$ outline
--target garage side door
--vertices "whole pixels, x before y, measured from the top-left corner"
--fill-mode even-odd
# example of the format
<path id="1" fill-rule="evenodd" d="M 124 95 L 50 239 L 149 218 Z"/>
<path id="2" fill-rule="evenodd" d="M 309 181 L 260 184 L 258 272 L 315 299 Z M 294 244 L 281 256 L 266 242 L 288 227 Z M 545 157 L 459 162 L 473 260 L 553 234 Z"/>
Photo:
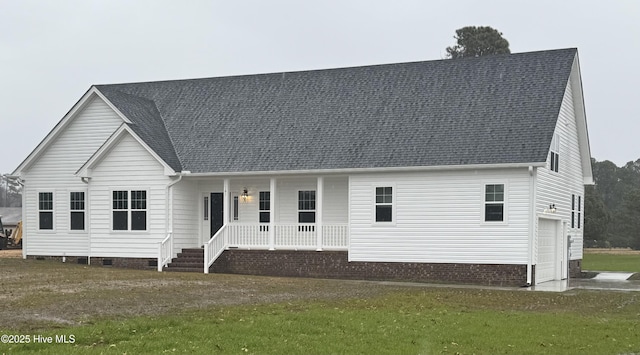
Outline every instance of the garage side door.
<path id="1" fill-rule="evenodd" d="M 556 221 L 547 219 L 539 219 L 538 228 L 538 254 L 537 263 L 535 271 L 536 275 L 535 280 L 538 283 L 553 280 L 556 274 L 556 268 L 558 265 L 556 246 L 557 236 Z"/>

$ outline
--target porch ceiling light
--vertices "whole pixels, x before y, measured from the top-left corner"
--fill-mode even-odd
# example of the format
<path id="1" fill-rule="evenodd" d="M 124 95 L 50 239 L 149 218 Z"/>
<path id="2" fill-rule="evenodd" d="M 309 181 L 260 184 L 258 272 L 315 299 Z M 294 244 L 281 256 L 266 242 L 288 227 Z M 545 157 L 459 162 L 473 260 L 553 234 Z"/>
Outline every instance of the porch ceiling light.
<path id="1" fill-rule="evenodd" d="M 248 189 L 245 187 L 244 186 L 241 196 L 244 202 L 246 202 L 246 201 L 248 197 Z"/>

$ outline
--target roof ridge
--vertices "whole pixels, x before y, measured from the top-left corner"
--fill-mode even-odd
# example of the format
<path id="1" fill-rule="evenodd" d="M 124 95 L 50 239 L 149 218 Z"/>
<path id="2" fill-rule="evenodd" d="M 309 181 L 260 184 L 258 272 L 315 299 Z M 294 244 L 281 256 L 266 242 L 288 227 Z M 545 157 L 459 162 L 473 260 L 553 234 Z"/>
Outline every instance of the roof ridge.
<path id="1" fill-rule="evenodd" d="M 101 86 L 112 87 L 124 85 L 141 84 L 152 84 L 171 83 L 230 78 L 235 78 L 276 75 L 304 73 L 311 72 L 315 72 L 364 68 L 411 64 L 443 62 L 453 60 L 449 58 L 441 58 L 443 59 L 420 60 L 401 62 L 395 62 L 372 64 L 355 65 L 351 66 L 310 69 L 306 69 L 287 71 L 278 71 L 258 73 L 236 74 L 195 78 L 179 79 L 152 80 L 148 81 L 125 82 L 105 84 L 95 84 L 96 87 Z M 453 59 L 457 61 L 486 60 L 505 57 L 525 55 L 530 55 L 536 53 L 546 53 L 572 50 L 577 51 L 577 47 L 570 47 L 568 48 L 563 48 L 513 53 L 499 54 Z"/>

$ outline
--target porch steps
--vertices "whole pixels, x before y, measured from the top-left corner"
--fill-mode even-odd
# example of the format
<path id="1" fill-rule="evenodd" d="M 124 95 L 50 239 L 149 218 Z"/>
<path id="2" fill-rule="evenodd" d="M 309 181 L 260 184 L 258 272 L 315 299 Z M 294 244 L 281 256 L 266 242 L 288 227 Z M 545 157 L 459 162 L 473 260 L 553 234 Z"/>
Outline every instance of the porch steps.
<path id="1" fill-rule="evenodd" d="M 183 249 L 182 252 L 178 253 L 177 258 L 173 258 L 171 262 L 165 267 L 164 271 L 175 272 L 197 272 L 202 273 L 204 266 L 204 249 L 198 248 L 192 248 L 190 249 Z"/>

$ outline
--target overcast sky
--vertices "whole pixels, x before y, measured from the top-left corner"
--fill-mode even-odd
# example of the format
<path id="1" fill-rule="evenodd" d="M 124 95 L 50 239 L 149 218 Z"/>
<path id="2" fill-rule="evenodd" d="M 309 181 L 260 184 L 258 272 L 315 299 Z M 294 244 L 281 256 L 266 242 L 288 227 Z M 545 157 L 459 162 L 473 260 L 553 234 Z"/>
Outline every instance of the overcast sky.
<path id="1" fill-rule="evenodd" d="M 0 0 L 0 173 L 11 173 L 93 84 L 164 80 L 328 68 L 438 59 L 444 58 L 446 47 L 454 44 L 454 30 L 467 25 L 487 25 L 498 29 L 510 43 L 512 53 L 572 47 L 577 47 L 579 52 L 592 156 L 599 160 L 610 160 L 619 165 L 640 158 L 640 69 L 640 1 L 548 0 L 524 1 L 372 1 L 130 1 L 44 1 Z"/>

